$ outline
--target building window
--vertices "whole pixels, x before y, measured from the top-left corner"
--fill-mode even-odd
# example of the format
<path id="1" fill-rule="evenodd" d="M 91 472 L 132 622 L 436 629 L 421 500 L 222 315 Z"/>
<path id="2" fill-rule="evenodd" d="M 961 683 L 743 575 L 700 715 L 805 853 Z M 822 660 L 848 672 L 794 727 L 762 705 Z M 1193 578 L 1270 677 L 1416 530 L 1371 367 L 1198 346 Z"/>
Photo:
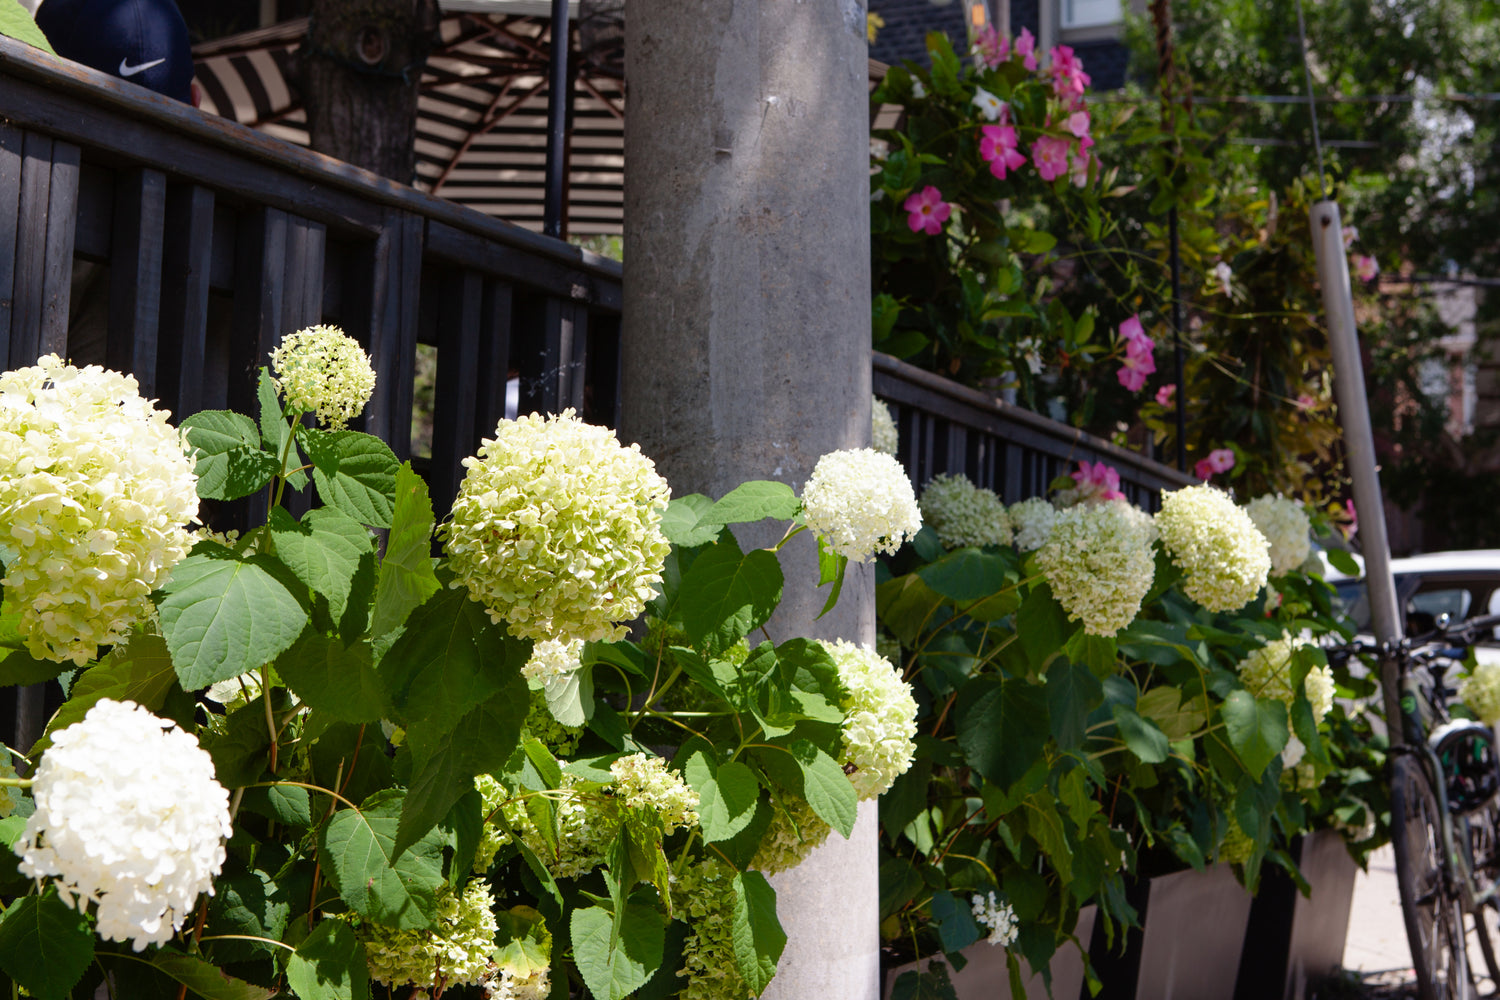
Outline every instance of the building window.
<path id="1" fill-rule="evenodd" d="M 1060 0 L 1061 12 L 1061 28 L 1067 29 L 1100 26 L 1118 23 L 1122 18 L 1122 9 L 1121 0 Z"/>

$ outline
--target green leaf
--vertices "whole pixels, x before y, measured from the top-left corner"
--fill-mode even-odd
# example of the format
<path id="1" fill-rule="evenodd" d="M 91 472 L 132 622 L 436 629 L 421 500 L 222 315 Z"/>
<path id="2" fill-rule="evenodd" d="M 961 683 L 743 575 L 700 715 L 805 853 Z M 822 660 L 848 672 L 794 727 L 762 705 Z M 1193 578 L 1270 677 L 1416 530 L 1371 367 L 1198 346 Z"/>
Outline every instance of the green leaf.
<path id="1" fill-rule="evenodd" d="M 151 964 L 158 970 L 187 987 L 190 993 L 205 1000 L 267 1000 L 276 995 L 277 990 L 258 986 L 230 976 L 218 968 L 199 958 L 193 956 L 162 950 L 155 955 Z"/>
<path id="2" fill-rule="evenodd" d="M 1290 710 L 1290 719 L 1293 731 L 1302 742 L 1311 758 L 1326 764 L 1330 762 L 1310 704 L 1306 698 L 1302 697 L 1294 701 Z"/>
<path id="3" fill-rule="evenodd" d="M 345 903 L 359 915 L 399 929 L 416 930 L 429 928 L 436 915 L 436 893 L 445 883 L 442 864 L 446 835 L 439 829 L 430 829 L 398 857 L 395 850 L 397 829 L 407 793 L 397 788 L 375 792 L 357 809 L 339 809 L 321 828 L 318 840 L 319 858 Z"/>
<path id="4" fill-rule="evenodd" d="M 13 38 L 53 55 L 57 55 L 27 9 L 17 4 L 0 6 L 0 34 Z"/>
<path id="5" fill-rule="evenodd" d="M 177 676 L 163 638 L 145 633 L 132 634 L 126 646 L 116 646 L 104 660 L 85 670 L 76 678 L 70 690 L 70 696 L 49 723 L 45 734 L 32 751 L 42 751 L 51 746 L 51 734 L 81 720 L 99 700 L 106 698 L 118 701 L 132 701 L 153 712 L 159 712 L 177 687 Z"/>
<path id="6" fill-rule="evenodd" d="M 352 927 L 344 921 L 325 919 L 297 948 L 296 952 L 288 959 L 286 971 L 288 986 L 300 1000 L 366 1000 L 369 993 L 367 966 L 364 945 L 356 936 Z"/>
<path id="7" fill-rule="evenodd" d="M 206 733 L 201 740 L 203 747 L 211 756 L 214 766 L 217 780 L 228 789 L 240 788 L 259 781 L 268 764 L 269 735 L 265 718 L 265 707 L 262 698 L 258 698 L 232 712 L 220 732 Z M 285 708 L 287 704 L 283 691 L 281 705 L 277 705 L 273 694 L 273 708 Z"/>
<path id="8" fill-rule="evenodd" d="M 837 605 L 847 571 L 848 557 L 830 549 L 823 537 L 817 537 L 817 544 L 819 563 L 819 587 L 832 583 L 832 587 L 824 605 L 818 616 L 819 620 Z"/>
<path id="9" fill-rule="evenodd" d="M 701 523 L 725 525 L 754 522 L 765 519 L 790 520 L 798 514 L 801 508 L 801 502 L 788 484 L 777 481 L 750 481 L 742 484 L 717 501 L 702 519 Z"/>
<path id="10" fill-rule="evenodd" d="M 283 825 L 306 828 L 312 826 L 311 798 L 308 789 L 299 786 L 280 785 L 247 789 L 242 800 L 242 807 L 275 820 Z"/>
<path id="11" fill-rule="evenodd" d="M 979 677 L 966 683 L 958 695 L 957 742 L 969 764 L 1001 788 L 1007 788 L 1023 777 L 1033 761 L 1040 755 L 1050 731 L 1050 723 L 1045 688 L 1017 679 Z"/>
<path id="12" fill-rule="evenodd" d="M 1355 578 L 1363 577 L 1363 573 L 1358 563 L 1349 551 L 1339 548 L 1331 547 L 1323 550 L 1325 556 L 1332 567 L 1347 576 Z"/>
<path id="13" fill-rule="evenodd" d="M 804 798 L 816 814 L 846 838 L 850 836 L 855 821 L 858 797 L 854 787 L 837 761 L 807 740 L 798 740 L 789 748 L 802 774 Z"/>
<path id="14" fill-rule="evenodd" d="M 346 647 L 340 639 L 326 636 L 309 628 L 294 645 L 276 660 L 276 671 L 286 685 L 309 707 L 336 720 L 353 723 L 376 722 L 388 714 L 388 705 L 384 681 L 373 665 L 371 644 L 362 641 Z"/>
<path id="15" fill-rule="evenodd" d="M 730 839 L 746 827 L 754 814 L 760 791 L 760 786 L 753 772 L 744 764 L 734 761 L 719 766 L 711 752 L 701 749 L 691 755 L 683 767 L 683 777 L 699 796 L 698 812 L 704 841 L 710 843 Z"/>
<path id="16" fill-rule="evenodd" d="M 545 682 L 543 689 L 544 699 L 548 710 L 556 721 L 563 726 L 578 727 L 586 725 L 595 707 L 593 692 L 593 671 L 587 668 L 571 671 L 562 677 Z"/>
<path id="17" fill-rule="evenodd" d="M 275 562 L 265 555 L 243 557 L 214 543 L 200 543 L 191 555 L 176 566 L 158 608 L 162 631 L 184 690 L 193 690 L 241 675 L 268 662 L 293 644 L 309 620 L 300 603 L 269 570 Z"/>
<path id="18" fill-rule="evenodd" d="M 276 474 L 278 467 L 276 458 L 262 449 L 260 434 L 250 418 L 229 411 L 207 410 L 190 415 L 181 422 L 188 443 L 196 455 L 197 493 L 205 499 L 230 500 L 250 495 L 265 487 Z"/>
<path id="19" fill-rule="evenodd" d="M 759 995 L 774 977 L 787 937 L 777 917 L 775 891 L 759 871 L 736 872 L 733 879 L 735 899 L 732 938 L 736 965 L 752 992 Z"/>
<path id="20" fill-rule="evenodd" d="M 717 538 L 722 525 L 705 518 L 714 507 L 714 501 L 702 494 L 695 493 L 672 499 L 662 516 L 660 526 L 664 536 L 676 548 L 691 548 L 706 544 Z"/>
<path id="21" fill-rule="evenodd" d="M 1069 634 L 1077 625 L 1070 626 L 1065 611 L 1052 595 L 1049 588 L 1043 585 L 1035 587 L 1026 597 L 1016 613 L 1016 631 L 1023 651 L 1032 670 L 1038 673 L 1043 672 L 1053 656 L 1059 654 Z"/>
<path id="22" fill-rule="evenodd" d="M 1057 243 L 1057 238 L 1050 233 L 1042 230 L 1010 229 L 1009 234 L 1012 246 L 1020 252 L 1036 254 L 1044 253 L 1054 248 Z"/>
<path id="23" fill-rule="evenodd" d="M 1121 703 L 1116 703 L 1110 708 L 1124 744 L 1143 762 L 1149 764 L 1163 763 L 1169 754 L 1169 738 L 1154 722 L 1143 718 L 1132 709 Z"/>
<path id="24" fill-rule="evenodd" d="M 62 1000 L 79 980 L 94 957 L 94 935 L 88 918 L 61 901 L 55 890 L 50 888 L 42 895 L 24 897 L 12 903 L 0 919 L 0 969 L 39 1000 Z"/>
<path id="25" fill-rule="evenodd" d="M 440 589 L 431 558 L 432 535 L 435 522 L 426 482 L 413 471 L 409 463 L 403 463 L 396 474 L 394 511 L 384 557 L 380 565 L 371 631 L 374 636 L 384 635 L 404 622 L 409 614 Z"/>
<path id="26" fill-rule="evenodd" d="M 1201 706 L 1205 704 L 1203 696 L 1196 697 L 1188 704 L 1182 703 L 1182 692 L 1176 687 L 1165 686 L 1153 688 L 1141 695 L 1136 706 L 1136 711 L 1143 717 L 1151 720 L 1157 724 L 1170 740 L 1186 739 L 1200 729 L 1207 721 L 1206 711 Z"/>
<path id="27" fill-rule="evenodd" d="M 632 904 L 625 907 L 618 937 L 614 935 L 615 915 L 601 906 L 574 909 L 570 923 L 571 935 L 577 968 L 592 995 L 598 1000 L 623 1000 L 642 986 L 662 962 L 664 950 L 664 929 L 661 916 L 653 908 Z"/>
<path id="28" fill-rule="evenodd" d="M 313 591 L 327 597 L 334 619 L 343 616 L 351 591 L 353 579 L 362 557 L 373 550 L 373 538 L 365 527 L 347 516 L 329 508 L 313 508 L 297 522 L 283 509 L 278 507 L 271 512 L 269 527 L 276 555 L 300 581 Z"/>
<path id="29" fill-rule="evenodd" d="M 962 548 L 949 553 L 938 560 L 918 568 L 915 572 L 933 591 L 962 605 L 970 604 L 991 596 L 1006 586 L 1008 573 L 1012 569 L 1008 560 L 998 554 L 974 548 Z"/>
<path id="30" fill-rule="evenodd" d="M 53 680 L 66 670 L 73 668 L 70 663 L 35 659 L 23 649 L 0 647 L 0 687 L 35 684 Z"/>
<path id="31" fill-rule="evenodd" d="M 326 431 L 298 427 L 298 436 L 304 443 L 313 468 L 313 478 L 320 497 L 328 505 L 342 511 L 363 524 L 375 527 L 391 527 L 393 518 L 395 482 L 400 463 L 387 445 L 374 436 L 350 430 Z"/>
<path id="32" fill-rule="evenodd" d="M 933 892 L 931 903 L 932 918 L 937 922 L 942 951 L 951 953 L 958 952 L 978 941 L 981 935 L 971 907 L 968 902 L 957 898 L 951 891 Z"/>
<path id="33" fill-rule="evenodd" d="M 780 602 L 784 580 L 778 558 L 768 550 L 758 549 L 742 556 L 735 546 L 720 544 L 707 550 L 696 559 L 682 579 L 681 610 L 686 631 L 710 653 L 718 653 L 736 644 L 747 634 L 765 623 Z"/>
<path id="34" fill-rule="evenodd" d="M 1061 817 L 1057 811 L 1054 798 L 1049 791 L 1029 796 L 1025 801 L 1027 812 L 1027 830 L 1046 853 L 1064 884 L 1072 880 L 1073 851 L 1068 841 Z"/>
<path id="35" fill-rule="evenodd" d="M 1088 717 L 1103 702 L 1104 693 L 1101 683 L 1086 666 L 1063 658 L 1054 661 L 1046 673 L 1046 698 L 1052 733 L 1060 749 L 1068 751 L 1077 749 L 1083 745 Z"/>
<path id="36" fill-rule="evenodd" d="M 274 383 L 267 369 L 263 367 L 259 370 L 257 393 L 259 408 L 259 426 L 262 446 L 266 453 L 278 460 L 278 464 L 289 485 L 300 491 L 306 487 L 307 475 L 302 468 L 304 462 L 295 444 L 288 446 L 288 440 L 293 434 L 292 427 L 285 414 Z"/>
<path id="37" fill-rule="evenodd" d="M 215 895 L 209 899 L 207 929 L 210 934 L 236 934 L 279 940 L 285 933 L 293 904 L 266 872 L 240 870 L 231 856 L 230 865 L 215 881 Z M 215 959 L 225 964 L 275 955 L 280 949 L 261 941 L 220 941 L 215 947 Z M 305 897 L 297 902 L 299 909 L 305 907 Z M 244 801 L 248 802 L 251 796 L 248 791 Z"/>
<path id="38" fill-rule="evenodd" d="M 1269 763 L 1278 756 L 1288 741 L 1288 721 L 1285 707 L 1279 700 L 1267 698 L 1258 700 L 1247 691 L 1235 690 L 1224 700 L 1221 711 L 1230 744 L 1251 777 L 1259 778 Z"/>

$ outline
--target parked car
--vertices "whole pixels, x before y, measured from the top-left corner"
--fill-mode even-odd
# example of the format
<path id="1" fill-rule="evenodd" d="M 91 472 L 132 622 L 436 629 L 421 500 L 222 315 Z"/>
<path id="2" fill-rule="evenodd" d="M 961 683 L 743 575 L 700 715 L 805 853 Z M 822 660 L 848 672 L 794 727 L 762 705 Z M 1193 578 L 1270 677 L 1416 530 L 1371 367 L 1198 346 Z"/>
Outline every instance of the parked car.
<path id="1" fill-rule="evenodd" d="M 1392 568 L 1403 628 L 1418 631 L 1429 629 L 1438 617 L 1445 614 L 1456 621 L 1487 614 L 1500 613 L 1500 548 L 1433 553 L 1392 560 Z M 1344 610 L 1364 634 L 1370 631 L 1369 599 L 1364 580 L 1360 577 L 1331 580 Z M 1487 649 L 1492 657 L 1500 658 L 1500 628 L 1475 650 L 1482 657 Z"/>

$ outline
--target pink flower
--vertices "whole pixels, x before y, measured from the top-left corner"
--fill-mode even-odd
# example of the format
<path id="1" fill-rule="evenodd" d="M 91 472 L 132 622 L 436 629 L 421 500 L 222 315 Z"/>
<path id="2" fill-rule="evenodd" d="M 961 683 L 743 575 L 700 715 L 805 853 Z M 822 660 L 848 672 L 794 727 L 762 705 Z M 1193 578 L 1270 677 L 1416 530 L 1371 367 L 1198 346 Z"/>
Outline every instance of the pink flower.
<path id="1" fill-rule="evenodd" d="M 1195 474 L 1199 479 L 1209 480 L 1213 475 L 1230 471 L 1236 464 L 1235 453 L 1230 448 L 1213 449 L 1207 457 L 1195 463 Z"/>
<path id="2" fill-rule="evenodd" d="M 1143 350 L 1148 353 L 1154 348 L 1154 342 L 1144 329 L 1137 313 L 1121 323 L 1117 330 L 1117 336 L 1126 346 L 1127 352 Z"/>
<path id="3" fill-rule="evenodd" d="M 1047 136 L 1041 136 L 1032 146 L 1032 158 L 1043 181 L 1051 182 L 1069 171 L 1069 140 Z"/>
<path id="4" fill-rule="evenodd" d="M 1164 407 L 1171 405 L 1174 399 L 1177 386 L 1174 384 L 1168 384 L 1160 387 L 1157 391 L 1155 397 L 1156 403 Z"/>
<path id="5" fill-rule="evenodd" d="M 1127 355 L 1122 361 L 1117 377 L 1121 385 L 1131 392 L 1139 392 L 1144 386 L 1149 376 L 1157 370 L 1149 345 L 1145 350 L 1133 349 L 1133 345 L 1127 348 Z"/>
<path id="6" fill-rule="evenodd" d="M 1359 526 L 1358 513 L 1354 502 L 1351 498 L 1346 500 L 1345 509 L 1350 522 L 1346 525 L 1340 527 L 1346 539 L 1351 538 L 1357 533 Z"/>
<path id="7" fill-rule="evenodd" d="M 973 51 L 977 65 L 982 64 L 992 70 L 1009 58 L 1010 40 L 998 32 L 993 25 L 987 24 L 978 32 Z"/>
<path id="8" fill-rule="evenodd" d="M 904 201 L 903 208 L 909 213 L 908 224 L 913 233 L 924 231 L 929 235 L 936 235 L 942 230 L 942 224 L 951 216 L 951 206 L 943 200 L 939 189 L 928 184 L 921 192 L 913 193 Z"/>
<path id="9" fill-rule="evenodd" d="M 1079 461 L 1079 469 L 1070 474 L 1077 485 L 1076 489 L 1083 499 L 1095 498 L 1106 501 L 1125 498 L 1120 489 L 1120 476 L 1116 469 L 1100 461 L 1092 464 L 1086 461 Z"/>
<path id="10" fill-rule="evenodd" d="M 1343 241 L 1347 251 L 1358 238 L 1358 228 L 1354 226 L 1350 226 L 1343 229 Z"/>
<path id="11" fill-rule="evenodd" d="M 1081 188 L 1086 186 L 1088 182 L 1089 169 L 1092 158 L 1086 147 L 1081 147 L 1073 156 L 1071 160 L 1070 172 L 1071 180 L 1075 186 Z"/>
<path id="12" fill-rule="evenodd" d="M 991 172 L 997 179 L 1006 180 L 1007 172 L 1017 170 L 1026 163 L 1026 157 L 1018 151 L 1018 140 L 1014 127 L 1007 125 L 998 126 L 989 125 L 981 127 L 982 136 L 980 144 L 980 152 L 983 159 L 989 163 Z"/>
<path id="13" fill-rule="evenodd" d="M 1017 56 L 1023 57 L 1023 62 L 1026 69 L 1033 72 L 1037 69 L 1037 63 L 1035 55 L 1035 38 L 1024 26 L 1015 42 L 1014 51 Z"/>
<path id="14" fill-rule="evenodd" d="M 1079 150 L 1086 150 L 1095 144 L 1090 132 L 1090 113 L 1086 110 L 1079 110 L 1071 113 L 1065 123 L 1066 128 L 1079 140 Z"/>
<path id="15" fill-rule="evenodd" d="M 1304 392 L 1299 394 L 1296 400 L 1296 405 L 1299 410 L 1307 411 L 1313 409 L 1317 403 L 1317 399 L 1309 393 Z"/>
<path id="16" fill-rule="evenodd" d="M 1355 276 L 1360 280 L 1366 282 L 1373 282 L 1380 273 L 1380 269 L 1378 263 L 1374 257 L 1366 255 L 1356 255 L 1355 260 Z"/>
<path id="17" fill-rule="evenodd" d="M 1090 76 L 1083 71 L 1083 64 L 1075 55 L 1072 47 L 1059 45 L 1050 51 L 1050 72 L 1053 78 L 1054 91 L 1059 98 L 1068 98 L 1083 94 L 1091 81 Z"/>

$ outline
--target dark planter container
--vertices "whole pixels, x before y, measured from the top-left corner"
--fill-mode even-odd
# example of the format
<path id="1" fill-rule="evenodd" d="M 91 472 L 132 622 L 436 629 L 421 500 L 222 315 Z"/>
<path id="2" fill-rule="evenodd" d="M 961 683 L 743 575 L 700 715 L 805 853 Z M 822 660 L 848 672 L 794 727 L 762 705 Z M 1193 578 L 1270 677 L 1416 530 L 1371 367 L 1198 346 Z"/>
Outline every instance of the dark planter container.
<path id="1" fill-rule="evenodd" d="M 967 961 L 963 971 L 949 972 L 959 1000 L 1024 1000 L 1031 997 L 1047 998 L 1048 992 L 1040 974 L 1032 972 L 1022 959 L 1025 990 L 1024 998 L 1013 998 L 1010 990 L 1006 949 L 980 941 L 962 952 Z M 1056 954 L 1051 962 L 1052 996 L 1060 1000 L 1078 995 L 1080 988 L 1087 995 L 1082 957 L 1076 948 L 1066 943 Z M 1075 932 L 1081 942 L 1090 940 L 1097 910 L 1093 905 L 1081 909 Z M 884 978 L 883 997 L 890 998 L 896 980 L 902 973 L 924 967 L 930 959 L 889 969 Z"/>

